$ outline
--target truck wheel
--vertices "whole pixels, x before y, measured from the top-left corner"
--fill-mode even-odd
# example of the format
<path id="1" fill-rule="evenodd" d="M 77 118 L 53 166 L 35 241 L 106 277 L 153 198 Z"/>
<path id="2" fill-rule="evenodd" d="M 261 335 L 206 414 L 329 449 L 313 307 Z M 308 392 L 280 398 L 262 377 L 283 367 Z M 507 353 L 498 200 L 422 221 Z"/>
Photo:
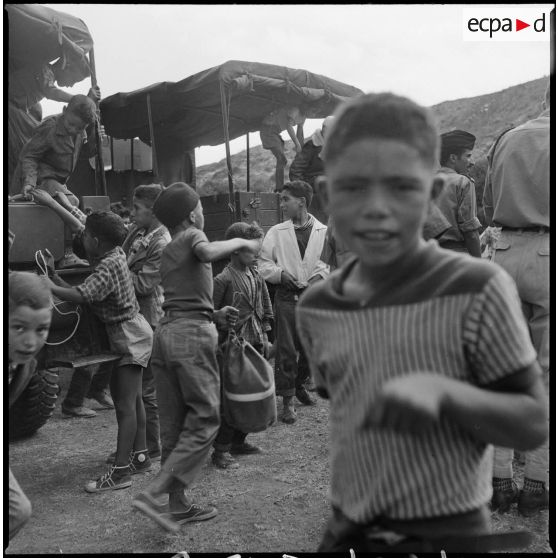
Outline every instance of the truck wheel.
<path id="1" fill-rule="evenodd" d="M 39 428 L 43 426 L 52 415 L 54 411 L 57 397 L 60 390 L 58 384 L 58 372 L 53 370 L 39 370 L 34 374 L 25 390 L 9 410 L 9 440 L 12 441 L 28 437 L 34 434 Z"/>

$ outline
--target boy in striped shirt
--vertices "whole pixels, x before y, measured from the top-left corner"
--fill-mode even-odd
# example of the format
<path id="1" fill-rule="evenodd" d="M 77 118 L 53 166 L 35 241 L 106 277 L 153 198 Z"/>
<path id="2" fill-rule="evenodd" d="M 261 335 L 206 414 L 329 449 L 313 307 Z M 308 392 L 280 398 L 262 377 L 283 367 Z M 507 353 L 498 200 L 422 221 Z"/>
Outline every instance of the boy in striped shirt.
<path id="1" fill-rule="evenodd" d="M 334 218 L 339 236 L 355 255 L 324 281 L 305 292 L 297 308 L 297 325 L 318 392 L 331 400 L 331 496 L 333 514 L 319 552 L 349 550 L 390 551 L 392 542 L 410 542 L 419 552 L 429 543 L 434 552 L 442 537 L 472 537 L 489 532 L 492 444 L 527 450 L 542 444 L 547 435 L 545 398 L 541 375 L 513 281 L 500 267 L 447 250 L 420 237 L 431 197 L 435 196 L 434 173 L 439 153 L 438 133 L 431 113 L 407 99 L 390 94 L 367 95 L 352 100 L 339 110 L 324 149 L 330 215 Z"/>

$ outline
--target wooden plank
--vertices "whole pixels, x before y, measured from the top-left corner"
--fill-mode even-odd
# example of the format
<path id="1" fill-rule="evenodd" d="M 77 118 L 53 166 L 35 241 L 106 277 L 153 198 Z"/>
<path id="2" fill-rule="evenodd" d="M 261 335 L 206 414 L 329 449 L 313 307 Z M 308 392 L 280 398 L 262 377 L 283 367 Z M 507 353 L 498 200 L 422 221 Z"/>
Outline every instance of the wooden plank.
<path id="1" fill-rule="evenodd" d="M 239 201 L 241 205 L 241 209 L 250 204 L 253 200 L 257 200 L 257 209 L 274 209 L 279 207 L 279 198 L 277 194 L 273 193 L 255 193 L 239 192 Z"/>
<path id="2" fill-rule="evenodd" d="M 259 211 L 257 217 L 257 221 L 261 227 L 268 226 L 272 226 L 282 221 L 278 221 L 278 215 L 276 211 Z"/>
<path id="3" fill-rule="evenodd" d="M 223 210 L 228 208 L 229 200 L 228 195 L 224 194 L 217 194 L 219 195 L 205 196 L 201 196 L 201 202 L 204 210 L 204 214 L 215 213 Z"/>
<path id="4" fill-rule="evenodd" d="M 47 368 L 59 367 L 70 368 L 77 368 L 115 361 L 120 360 L 123 355 L 107 353 L 105 354 L 101 354 L 86 356 L 71 358 L 52 358 L 47 361 Z"/>
<path id="5" fill-rule="evenodd" d="M 204 228 L 204 232 L 220 230 L 224 231 L 233 221 L 233 216 L 228 211 L 217 214 L 204 215 L 204 222 L 205 220 Z"/>

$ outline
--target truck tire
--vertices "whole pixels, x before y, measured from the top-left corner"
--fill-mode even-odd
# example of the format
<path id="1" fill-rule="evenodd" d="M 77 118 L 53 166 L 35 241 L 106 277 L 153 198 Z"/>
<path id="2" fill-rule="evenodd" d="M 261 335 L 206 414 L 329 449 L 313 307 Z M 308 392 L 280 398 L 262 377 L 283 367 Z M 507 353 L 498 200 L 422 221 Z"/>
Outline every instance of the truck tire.
<path id="1" fill-rule="evenodd" d="M 13 441 L 28 437 L 32 435 L 47 422 L 54 412 L 56 401 L 59 391 L 57 370 L 38 370 L 33 376 L 22 394 L 9 410 L 9 440 Z"/>

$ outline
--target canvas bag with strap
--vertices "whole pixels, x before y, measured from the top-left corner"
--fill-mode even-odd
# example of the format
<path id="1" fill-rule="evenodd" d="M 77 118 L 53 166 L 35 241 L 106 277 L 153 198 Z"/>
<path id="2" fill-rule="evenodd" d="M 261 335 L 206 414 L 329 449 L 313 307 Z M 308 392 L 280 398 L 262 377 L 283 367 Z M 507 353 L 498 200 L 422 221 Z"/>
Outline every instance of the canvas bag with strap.
<path id="1" fill-rule="evenodd" d="M 266 359 L 249 343 L 237 335 L 233 329 L 229 329 L 229 333 L 224 352 L 222 385 L 223 397 L 223 408 L 225 419 L 229 425 L 245 433 L 259 432 L 264 430 L 276 421 L 275 383 L 273 369 Z"/>

